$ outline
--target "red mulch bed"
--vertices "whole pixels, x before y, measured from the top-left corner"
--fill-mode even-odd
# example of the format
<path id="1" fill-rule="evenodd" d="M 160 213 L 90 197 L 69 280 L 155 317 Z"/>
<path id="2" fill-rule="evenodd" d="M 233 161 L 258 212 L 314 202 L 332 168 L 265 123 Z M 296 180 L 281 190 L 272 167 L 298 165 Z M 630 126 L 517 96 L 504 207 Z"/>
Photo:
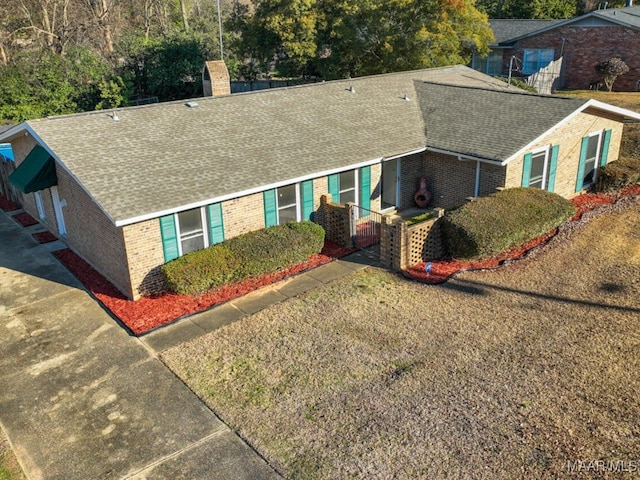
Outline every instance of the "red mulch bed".
<path id="1" fill-rule="evenodd" d="M 20 208 L 19 205 L 12 201 L 8 199 L 2 194 L 0 194 L 0 209 L 1 209 L 6 212 L 17 210 Z"/>
<path id="2" fill-rule="evenodd" d="M 32 234 L 33 238 L 41 244 L 49 243 L 57 240 L 57 237 L 51 233 L 47 231 L 43 232 L 39 232 Z"/>
<path id="3" fill-rule="evenodd" d="M 22 226 L 26 227 L 34 225 L 38 223 L 38 221 L 33 218 L 30 214 L 26 213 L 22 213 L 11 216 L 13 219 Z"/>
<path id="4" fill-rule="evenodd" d="M 212 290 L 201 296 L 180 295 L 167 292 L 133 301 L 128 300 L 107 280 L 85 261 L 69 249 L 52 252 L 85 286 L 97 299 L 135 335 L 139 335 L 176 320 L 246 294 L 259 288 L 290 276 L 330 262 L 353 251 L 327 241 L 321 253 L 313 255 L 305 261 L 280 270 L 242 281 L 231 283 Z"/>
<path id="5" fill-rule="evenodd" d="M 411 267 L 403 272 L 404 276 L 426 284 L 438 284 L 446 282 L 453 274 L 463 271 L 478 270 L 496 268 L 506 263 L 523 258 L 532 250 L 548 243 L 557 234 L 558 228 L 533 239 L 521 246 L 508 249 L 493 257 L 475 260 L 439 259 L 428 262 L 422 262 Z M 640 195 L 640 183 L 626 188 L 620 191 L 610 194 L 582 194 L 571 199 L 572 203 L 578 208 L 571 221 L 578 221 L 583 214 L 599 206 L 612 204 L 622 197 L 629 195 Z"/>

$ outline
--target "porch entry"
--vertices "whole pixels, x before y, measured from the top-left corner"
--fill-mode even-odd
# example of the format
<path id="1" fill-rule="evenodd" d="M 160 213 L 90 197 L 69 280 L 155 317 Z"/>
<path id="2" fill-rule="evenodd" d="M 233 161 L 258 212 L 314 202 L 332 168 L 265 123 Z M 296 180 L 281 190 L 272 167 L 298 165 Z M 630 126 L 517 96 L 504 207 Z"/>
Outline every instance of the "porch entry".
<path id="1" fill-rule="evenodd" d="M 400 165 L 399 158 L 388 160 L 382 162 L 381 191 L 381 210 L 383 211 L 397 208 L 398 202 L 399 184 L 400 176 L 399 169 Z"/>
<path id="2" fill-rule="evenodd" d="M 349 209 L 350 231 L 353 247 L 363 250 L 378 259 L 380 258 L 380 247 L 382 224 L 382 213 L 365 208 L 355 204 L 350 204 Z"/>

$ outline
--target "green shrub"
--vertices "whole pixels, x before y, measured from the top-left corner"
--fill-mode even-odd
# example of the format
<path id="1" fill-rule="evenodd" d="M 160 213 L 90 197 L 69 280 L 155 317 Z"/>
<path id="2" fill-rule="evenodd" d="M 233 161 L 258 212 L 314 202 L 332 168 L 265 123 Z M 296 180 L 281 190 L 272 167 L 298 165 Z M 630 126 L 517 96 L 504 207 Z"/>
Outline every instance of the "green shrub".
<path id="1" fill-rule="evenodd" d="M 640 159 L 632 158 L 621 158 L 610 163 L 599 169 L 596 182 L 593 188 L 594 192 L 604 192 L 621 189 L 628 186 L 640 183 Z"/>
<path id="2" fill-rule="evenodd" d="M 447 213 L 442 221 L 443 240 L 449 254 L 456 258 L 468 258 L 492 256 L 508 248 L 519 245 L 549 231 L 571 218 L 575 212 L 575 206 L 569 201 L 556 194 L 533 188 L 516 188 L 505 190 L 473 201 Z"/>
<path id="3" fill-rule="evenodd" d="M 190 253 L 161 266 L 161 270 L 168 288 L 175 293 L 192 295 L 203 293 L 217 286 L 236 280 L 240 280 L 279 269 L 305 260 L 310 256 L 321 251 L 324 243 L 324 231 L 321 226 L 311 222 L 293 222 L 244 234 L 208 248 Z"/>

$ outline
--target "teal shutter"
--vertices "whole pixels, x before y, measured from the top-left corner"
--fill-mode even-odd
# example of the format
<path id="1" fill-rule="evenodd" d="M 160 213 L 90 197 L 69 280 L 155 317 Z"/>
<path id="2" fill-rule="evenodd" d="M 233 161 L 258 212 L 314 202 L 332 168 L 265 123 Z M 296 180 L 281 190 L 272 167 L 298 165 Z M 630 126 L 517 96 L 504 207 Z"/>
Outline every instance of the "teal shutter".
<path id="1" fill-rule="evenodd" d="M 211 245 L 225 241 L 224 240 L 224 229 L 222 207 L 222 203 L 216 203 L 208 206 L 207 208 L 209 224 L 209 244 Z"/>
<path id="2" fill-rule="evenodd" d="M 302 215 L 302 220 L 311 220 L 314 210 L 314 199 L 313 180 L 309 180 L 301 182 L 301 193 Z"/>
<path id="3" fill-rule="evenodd" d="M 178 239 L 175 222 L 174 215 L 169 215 L 159 218 L 160 224 L 163 247 L 164 257 L 165 262 L 168 262 L 178 257 L 179 257 Z"/>
<path id="4" fill-rule="evenodd" d="M 339 174 L 333 174 L 328 176 L 328 187 L 329 193 L 332 197 L 332 202 L 339 203 Z"/>
<path id="5" fill-rule="evenodd" d="M 575 190 L 576 193 L 581 191 L 583 188 L 584 174 L 585 164 L 588 146 L 589 141 L 589 137 L 583 137 L 582 140 L 580 156 L 579 160 L 578 171 Z"/>
<path id="6" fill-rule="evenodd" d="M 600 161 L 600 166 L 602 167 L 606 165 L 607 163 L 609 146 L 610 144 L 612 130 L 606 130 L 604 134 L 604 138 L 602 147 L 602 151 Z"/>
<path id="7" fill-rule="evenodd" d="M 559 145 L 554 145 L 551 149 L 551 154 L 548 173 L 547 190 L 550 192 L 554 192 L 555 183 L 557 166 L 558 159 L 559 153 Z"/>
<path id="8" fill-rule="evenodd" d="M 277 225 L 277 207 L 276 190 L 272 189 L 263 192 L 264 206 L 264 212 L 265 226 L 268 227 L 272 226 Z"/>
<path id="9" fill-rule="evenodd" d="M 532 153 L 528 153 L 524 155 L 523 166 L 522 180 L 521 187 L 529 187 L 530 176 L 532 157 Z"/>
<path id="10" fill-rule="evenodd" d="M 371 166 L 366 166 L 361 168 L 360 169 L 360 206 L 366 209 L 370 209 L 371 205 Z"/>

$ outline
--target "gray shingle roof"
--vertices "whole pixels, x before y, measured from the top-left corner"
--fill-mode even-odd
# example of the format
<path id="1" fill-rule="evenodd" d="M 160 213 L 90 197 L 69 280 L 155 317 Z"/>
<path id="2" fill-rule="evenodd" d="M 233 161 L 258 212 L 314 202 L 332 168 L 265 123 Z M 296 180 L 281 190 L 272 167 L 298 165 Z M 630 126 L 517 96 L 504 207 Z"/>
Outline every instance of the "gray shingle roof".
<path id="1" fill-rule="evenodd" d="M 521 37 L 542 29 L 553 26 L 563 21 L 563 20 L 528 19 L 490 19 L 489 23 L 495 37 L 495 41 L 491 44 L 494 46 L 509 42 L 510 40 Z"/>
<path id="2" fill-rule="evenodd" d="M 580 16 L 564 20 L 510 20 L 494 19 L 490 20 L 490 25 L 496 38 L 494 46 L 501 45 L 505 46 L 523 38 L 530 37 L 555 28 L 567 25 L 575 24 L 579 26 L 585 25 L 586 26 L 593 25 L 593 21 L 603 21 L 617 24 L 640 31 L 640 6 L 595 10 Z"/>
<path id="3" fill-rule="evenodd" d="M 425 147 L 425 129 L 416 101 L 402 101 L 403 94 L 415 98 L 414 81 L 434 80 L 504 89 L 504 84 L 465 67 L 458 66 L 445 68 L 385 75 L 211 98 L 197 98 L 198 107 L 190 108 L 182 101 L 116 110 L 119 121 L 113 121 L 106 111 L 55 117 L 27 122 L 30 129 L 54 154 L 116 223 L 193 204 L 295 179 Z M 355 87 L 355 94 L 348 91 L 350 86 Z"/>
<path id="4" fill-rule="evenodd" d="M 445 85 L 425 82 L 417 86 L 420 98 L 425 99 L 423 103 L 424 120 L 427 125 L 427 143 L 429 147 L 500 162 L 505 160 L 522 148 L 551 129 L 586 103 L 586 99 L 545 96 L 515 91 L 506 92 L 472 87 Z"/>

